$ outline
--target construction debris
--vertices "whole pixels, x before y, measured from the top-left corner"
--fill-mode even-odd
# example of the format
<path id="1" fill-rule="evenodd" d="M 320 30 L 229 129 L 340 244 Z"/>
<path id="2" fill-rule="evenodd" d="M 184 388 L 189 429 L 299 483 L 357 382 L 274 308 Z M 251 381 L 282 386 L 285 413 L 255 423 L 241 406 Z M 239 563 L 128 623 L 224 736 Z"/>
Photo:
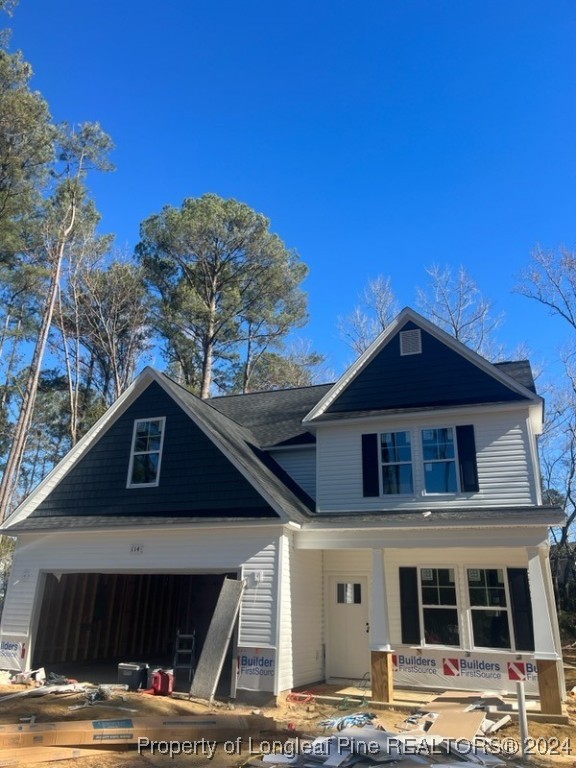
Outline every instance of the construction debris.
<path id="1" fill-rule="evenodd" d="M 248 752 L 247 768 L 270 768 L 290 765 L 296 768 L 377 768 L 393 761 L 400 768 L 431 768 L 464 763 L 492 767 L 505 765 L 500 757 L 483 752 L 482 747 L 489 744 L 491 734 L 511 721 L 510 715 L 501 712 L 508 706 L 497 694 L 470 694 L 451 692 L 427 701 L 426 708 L 397 723 L 381 711 L 358 710 L 340 711 L 340 704 L 333 702 L 331 710 L 322 711 L 321 704 L 311 692 L 289 694 L 286 699 L 288 710 L 302 709 L 301 716 L 292 722 L 283 722 L 283 731 L 276 730 L 276 720 L 262 715 L 260 709 L 245 715 L 209 713 L 154 717 L 142 716 L 116 703 L 138 705 L 145 711 L 149 698 L 133 691 L 127 692 L 128 685 L 95 685 L 72 682 L 61 683 L 59 678 L 44 685 L 5 696 L 1 701 L 18 696 L 45 696 L 49 693 L 75 693 L 76 698 L 69 710 L 85 710 L 80 714 L 93 718 L 101 713 L 84 712 L 89 707 L 111 706 L 126 712 L 115 719 L 98 719 L 67 721 L 34 722 L 34 715 L 23 722 L 0 725 L 0 768 L 18 763 L 30 765 L 47 761 L 99 755 L 99 750 L 129 747 L 150 754 L 163 754 L 157 744 L 167 745 L 172 757 L 183 753 L 186 745 L 192 745 L 198 755 L 211 758 L 217 754 L 244 756 Z M 316 706 L 319 714 L 307 716 L 304 711 Z M 314 727 L 311 736 L 303 735 L 302 728 Z M 31 714 L 26 702 L 20 713 Z M 460 747 L 467 744 L 471 749 L 461 751 Z M 320 729 L 328 731 L 319 737 Z"/>
<path id="2" fill-rule="evenodd" d="M 333 728 L 340 731 L 349 727 L 362 727 L 372 722 L 377 717 L 375 714 L 362 712 L 334 718 L 327 719 L 319 723 L 320 727 L 327 728 Z"/>
<path id="3" fill-rule="evenodd" d="M 88 748 L 62 747 L 26 747 L 28 748 L 4 749 L 0 749 L 0 768 L 8 768 L 8 766 L 25 765 L 30 765 L 63 760 L 77 759 L 83 757 L 109 757 L 110 751 Z"/>
<path id="4" fill-rule="evenodd" d="M 138 713 L 137 709 L 111 704 L 102 702 L 109 702 L 115 695 L 119 695 L 122 701 L 126 701 L 126 697 L 122 693 L 127 686 L 123 685 L 112 686 L 106 685 L 101 685 L 96 688 L 87 689 L 85 693 L 85 700 L 83 704 L 71 706 L 67 707 L 70 711 L 74 711 L 80 709 L 97 705 L 101 707 L 111 708 L 130 713 Z"/>
<path id="5" fill-rule="evenodd" d="M 336 735 L 320 737 L 313 739 L 288 740 L 279 753 L 263 754 L 257 759 L 249 762 L 253 768 L 279 768 L 288 765 L 298 768 L 375 768 L 386 763 L 394 762 L 401 768 L 421 768 L 432 764 L 455 765 L 464 763 L 494 767 L 506 765 L 503 760 L 476 748 L 468 755 L 454 750 L 448 740 L 422 735 L 418 736 L 400 735 L 383 731 L 370 726 L 358 728 L 345 728 Z"/>
<path id="6" fill-rule="evenodd" d="M 406 732 L 418 732 L 430 735 L 440 735 L 446 738 L 473 740 L 476 736 L 480 736 L 495 732 L 512 720 L 508 714 L 496 720 L 488 718 L 486 714 L 506 708 L 504 700 L 497 695 L 488 693 L 481 695 L 449 692 L 439 696 L 428 704 L 429 709 L 417 712 L 398 725 L 399 730 Z"/>
<path id="7" fill-rule="evenodd" d="M 97 745 L 140 744 L 139 740 L 190 741 L 205 739 L 214 742 L 232 739 L 248 732 L 271 731 L 275 730 L 275 721 L 271 718 L 259 716 L 236 716 L 230 715 L 202 716 L 198 715 L 166 718 L 153 717 L 143 718 L 125 718 L 109 720 L 94 720 L 44 723 L 0 725 L 0 748 L 18 748 L 34 746 L 78 746 Z"/>
<path id="8" fill-rule="evenodd" d="M 85 692 L 85 686 L 74 683 L 69 684 L 61 685 L 47 685 L 20 691 L 0 697 L 0 704 L 7 701 L 15 698 L 28 697 L 37 697 L 44 696 L 48 694 L 55 694 Z"/>

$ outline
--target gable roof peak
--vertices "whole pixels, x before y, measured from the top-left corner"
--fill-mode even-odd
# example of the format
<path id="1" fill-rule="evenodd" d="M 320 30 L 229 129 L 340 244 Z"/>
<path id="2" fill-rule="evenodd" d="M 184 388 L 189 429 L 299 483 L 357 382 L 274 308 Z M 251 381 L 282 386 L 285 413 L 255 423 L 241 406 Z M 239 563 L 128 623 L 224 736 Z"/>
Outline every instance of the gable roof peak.
<path id="1" fill-rule="evenodd" d="M 434 408 L 506 400 L 526 400 L 541 407 L 542 399 L 521 383 L 409 306 L 405 306 L 398 314 L 351 366 L 344 373 L 329 391 L 303 419 L 303 424 L 310 424 L 327 412 L 389 411 L 400 408 L 427 407 Z M 423 370 L 433 375 L 437 389 L 442 389 L 441 377 L 451 383 L 453 389 L 459 385 L 458 375 L 464 372 L 469 376 L 467 382 L 462 382 L 459 393 L 424 392 L 424 385 L 414 384 L 414 379 L 420 378 Z M 408 330 L 421 330 L 423 334 L 412 338 L 396 338 L 408 324 L 414 326 Z M 450 372 L 442 369 L 442 358 L 459 370 Z M 477 385 L 484 390 L 476 401 L 474 389 Z M 424 334 L 428 335 L 427 352 L 423 355 Z M 406 384 L 411 390 L 410 394 L 401 394 Z M 492 383 L 487 392 L 481 380 Z M 363 386 L 357 385 L 357 379 L 362 376 Z M 391 396 L 387 399 L 384 392 L 387 388 Z M 369 388 L 372 392 L 372 397 L 365 395 Z"/>

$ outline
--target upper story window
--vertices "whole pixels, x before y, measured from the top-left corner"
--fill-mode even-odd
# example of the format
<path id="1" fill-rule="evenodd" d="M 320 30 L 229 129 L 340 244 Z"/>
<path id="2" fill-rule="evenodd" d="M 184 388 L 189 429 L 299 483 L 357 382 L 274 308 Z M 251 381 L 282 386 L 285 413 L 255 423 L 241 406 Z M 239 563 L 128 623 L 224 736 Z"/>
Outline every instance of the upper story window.
<path id="1" fill-rule="evenodd" d="M 413 488 L 411 436 L 409 431 L 401 431 L 397 432 L 385 432 L 380 435 L 382 471 L 382 494 L 413 494 Z"/>
<path id="2" fill-rule="evenodd" d="M 478 471 L 474 431 L 474 425 L 459 425 L 363 434 L 361 439 L 362 459 L 362 492 L 364 497 L 383 497 L 397 495 L 443 495 L 465 493 L 475 493 L 479 491 Z"/>
<path id="3" fill-rule="evenodd" d="M 454 435 L 454 431 L 452 427 L 422 430 L 422 442 L 424 477 L 425 493 L 456 493 L 458 489 L 456 469 L 456 453 Z"/>
<path id="4" fill-rule="evenodd" d="M 128 476 L 128 487 L 153 487 L 159 485 L 160 468 L 165 425 L 165 417 L 158 418 L 135 420 Z"/>

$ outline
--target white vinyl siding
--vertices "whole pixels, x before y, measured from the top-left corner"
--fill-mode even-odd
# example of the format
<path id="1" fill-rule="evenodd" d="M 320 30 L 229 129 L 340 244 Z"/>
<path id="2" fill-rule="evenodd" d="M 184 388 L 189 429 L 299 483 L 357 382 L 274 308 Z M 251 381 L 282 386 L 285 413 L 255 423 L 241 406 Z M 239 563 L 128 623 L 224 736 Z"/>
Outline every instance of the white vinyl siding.
<path id="1" fill-rule="evenodd" d="M 247 581 L 247 586 L 244 592 L 240 609 L 240 618 L 238 646 L 275 646 L 276 642 L 277 589 L 276 584 L 277 575 L 275 571 L 277 564 L 278 544 L 274 541 L 249 559 L 242 572 Z M 249 575 L 251 571 L 257 573 L 257 581 Z"/>
<path id="2" fill-rule="evenodd" d="M 351 574 L 363 574 L 370 573 L 372 569 L 372 551 L 369 549 L 348 549 L 346 550 L 328 550 L 324 552 L 324 569 L 326 573 Z"/>
<path id="3" fill-rule="evenodd" d="M 318 511 L 325 512 L 351 511 L 356 510 L 430 508 L 439 507 L 461 507 L 464 499 L 466 507 L 532 505 L 537 503 L 538 497 L 534 479 L 538 470 L 532 465 L 532 454 L 526 412 L 503 410 L 492 414 L 483 411 L 477 415 L 466 414 L 448 419 L 445 414 L 432 417 L 428 414 L 417 421 L 393 417 L 355 424 L 349 423 L 319 428 L 317 435 L 317 454 L 318 478 L 317 499 Z M 475 493 L 443 495 L 436 499 L 433 494 L 427 495 L 363 497 L 362 484 L 362 434 L 407 429 L 421 430 L 430 427 L 445 427 L 449 421 L 452 426 L 473 424 L 475 439 L 480 491 Z M 423 464 L 419 446 L 414 444 L 412 457 L 415 489 L 424 488 Z"/>
<path id="4" fill-rule="evenodd" d="M 294 665 L 294 687 L 316 682 L 324 678 L 324 650 L 323 643 L 324 623 L 322 553 L 318 551 L 291 550 L 290 572 L 292 605 L 292 653 Z"/>
<path id="5" fill-rule="evenodd" d="M 39 580 L 39 572 L 33 557 L 29 559 L 27 552 L 25 556 L 17 549 L 14 555 L 10 576 L 8 591 L 2 615 L 2 633 L 6 635 L 17 635 L 28 637 L 30 633 L 30 627 L 34 602 Z"/>
<path id="6" fill-rule="evenodd" d="M 323 591 L 322 552 L 295 550 L 293 546 L 293 535 L 284 537 L 281 541 L 281 584 L 278 653 L 278 685 L 277 692 L 288 690 L 294 687 L 322 680 L 324 676 L 323 641 Z"/>
<path id="7" fill-rule="evenodd" d="M 293 479 L 312 499 L 316 499 L 316 451 L 315 447 L 307 447 L 309 448 L 272 451 L 269 453 L 276 461 Z"/>

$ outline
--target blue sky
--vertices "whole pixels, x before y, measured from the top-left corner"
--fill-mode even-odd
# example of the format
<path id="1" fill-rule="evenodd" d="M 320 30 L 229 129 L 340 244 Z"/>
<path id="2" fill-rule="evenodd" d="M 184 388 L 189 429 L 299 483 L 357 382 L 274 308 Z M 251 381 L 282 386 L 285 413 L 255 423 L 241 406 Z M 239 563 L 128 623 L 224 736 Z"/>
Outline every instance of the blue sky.
<path id="1" fill-rule="evenodd" d="M 46 96 L 55 121 L 99 121 L 115 142 L 116 172 L 90 180 L 104 231 L 116 233 L 117 245 L 133 250 L 141 221 L 167 204 L 179 206 L 184 198 L 211 192 L 237 198 L 269 216 L 273 229 L 311 268 L 306 284 L 311 320 L 302 332 L 338 374 L 352 356 L 336 332 L 337 317 L 349 313 L 370 276 L 389 275 L 401 306 L 415 304 L 415 287 L 426 285 L 425 265 L 464 265 L 506 320 L 499 337 L 511 348 L 527 341 L 537 360 L 551 360 L 562 337 L 562 322 L 549 319 L 543 309 L 511 292 L 535 245 L 575 247 L 576 133 L 576 6 L 572 1 L 496 0 L 290 0 L 174 0 L 153 4 L 123 0 L 100 0 L 96 3 L 21 0 L 11 20 L 13 49 L 21 49 L 36 73 L 32 84 Z"/>

